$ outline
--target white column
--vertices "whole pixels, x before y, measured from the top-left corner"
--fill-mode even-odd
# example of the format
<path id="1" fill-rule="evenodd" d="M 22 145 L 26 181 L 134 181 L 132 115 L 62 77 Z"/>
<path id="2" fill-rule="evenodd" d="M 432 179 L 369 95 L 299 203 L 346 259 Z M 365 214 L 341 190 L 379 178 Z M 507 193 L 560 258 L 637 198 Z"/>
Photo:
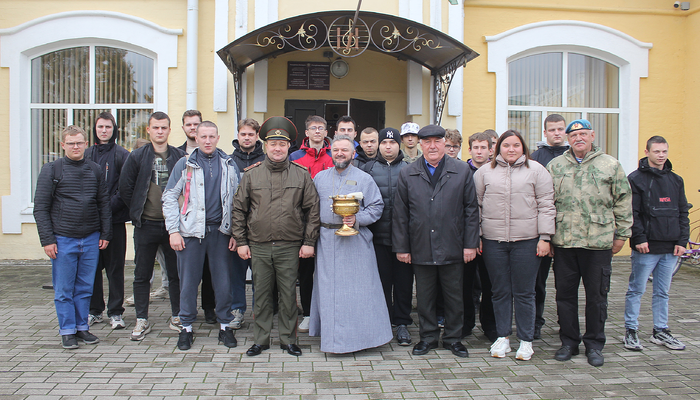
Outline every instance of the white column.
<path id="1" fill-rule="evenodd" d="M 463 110 L 463 93 L 464 89 L 463 76 L 464 69 L 460 66 L 455 74 L 448 93 L 447 110 L 448 115 L 461 117 Z M 449 5 L 448 20 L 448 34 L 462 43 L 464 39 L 464 11 L 463 0 L 458 0 L 458 5 Z M 460 117 L 458 129 L 462 129 Z"/>
<path id="2" fill-rule="evenodd" d="M 423 95 L 423 85 L 422 66 L 410 60 L 407 63 L 407 115 L 422 115 Z M 399 0 L 399 16 L 421 23 L 423 19 L 422 4 L 422 0 Z"/>
<path id="3" fill-rule="evenodd" d="M 228 37 L 229 25 L 228 21 L 229 7 L 228 0 L 215 0 L 214 41 L 214 51 L 213 94 L 213 110 L 216 112 L 227 112 L 228 86 L 228 81 L 230 73 L 221 59 L 216 52 L 223 47 L 228 44 Z"/>
<path id="4" fill-rule="evenodd" d="M 198 57 L 198 0 L 188 0 L 187 11 L 187 26 L 186 39 L 187 45 L 186 68 L 186 105 L 187 109 L 197 109 L 197 79 L 198 65 L 197 66 Z"/>
<path id="5" fill-rule="evenodd" d="M 268 61 L 264 60 L 254 64 L 254 112 L 258 112 L 263 113 L 267 112 L 268 70 Z M 278 0 L 255 0 L 255 29 L 262 27 L 278 19 Z"/>

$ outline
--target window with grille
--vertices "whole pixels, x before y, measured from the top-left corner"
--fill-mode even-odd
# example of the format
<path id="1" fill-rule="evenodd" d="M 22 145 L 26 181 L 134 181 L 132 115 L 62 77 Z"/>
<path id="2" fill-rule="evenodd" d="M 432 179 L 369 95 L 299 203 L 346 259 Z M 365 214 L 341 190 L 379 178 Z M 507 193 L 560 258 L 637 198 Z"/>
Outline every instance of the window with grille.
<path id="1" fill-rule="evenodd" d="M 520 131 L 526 139 L 530 152 L 537 149 L 536 143 L 543 139 L 543 122 L 547 115 L 554 113 L 562 115 L 568 123 L 573 120 L 583 118 L 590 121 L 596 134 L 594 144 L 615 157 L 618 153 L 618 141 L 620 108 L 619 101 L 619 67 L 600 59 L 586 55 L 566 51 L 535 54 L 508 62 L 508 128 Z"/>
<path id="2" fill-rule="evenodd" d="M 31 59 L 31 95 L 32 177 L 33 186 L 43 164 L 64 156 L 60 144 L 60 133 L 67 125 L 78 125 L 87 132 L 90 146 L 94 143 L 92 128 L 99 112 L 110 111 L 115 117 L 118 125 L 117 142 L 128 150 L 132 149 L 137 138 L 147 137 L 146 130 L 148 118 L 154 108 L 154 59 L 125 49 L 101 46 L 81 46 L 58 50 Z"/>

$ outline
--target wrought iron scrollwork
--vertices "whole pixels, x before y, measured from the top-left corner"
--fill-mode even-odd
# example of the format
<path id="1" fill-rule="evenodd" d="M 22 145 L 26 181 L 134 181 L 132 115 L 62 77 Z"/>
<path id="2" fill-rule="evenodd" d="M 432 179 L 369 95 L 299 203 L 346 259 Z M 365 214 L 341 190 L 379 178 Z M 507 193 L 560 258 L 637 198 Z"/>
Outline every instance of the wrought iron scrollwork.
<path id="1" fill-rule="evenodd" d="M 454 60 L 438 71 L 434 74 L 435 100 L 435 111 L 434 115 L 435 119 L 434 123 L 438 125 L 440 124 L 449 89 L 457 69 L 465 65 L 466 63 L 466 56 L 462 56 Z"/>
<path id="2" fill-rule="evenodd" d="M 312 19 L 303 22 L 300 26 L 295 27 L 287 24 L 276 31 L 266 31 L 258 35 L 255 46 L 262 47 L 273 46 L 280 50 L 284 49 L 287 45 L 299 51 L 314 51 L 324 46 L 326 41 L 325 37 L 328 28 L 324 22 L 320 19 Z"/>
<path id="3" fill-rule="evenodd" d="M 389 53 L 400 52 L 410 47 L 416 51 L 420 51 L 425 47 L 434 50 L 442 48 L 439 41 L 434 35 L 427 33 L 422 33 L 416 28 L 408 25 L 402 33 L 392 21 L 379 20 L 374 23 L 370 29 L 372 42 L 377 49 L 383 52 Z"/>

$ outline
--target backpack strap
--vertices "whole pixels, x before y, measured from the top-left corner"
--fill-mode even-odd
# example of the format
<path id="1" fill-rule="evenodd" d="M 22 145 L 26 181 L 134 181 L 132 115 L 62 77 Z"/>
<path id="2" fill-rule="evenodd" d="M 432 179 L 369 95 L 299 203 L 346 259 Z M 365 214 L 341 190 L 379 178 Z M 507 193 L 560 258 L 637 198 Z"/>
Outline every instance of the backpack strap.
<path id="1" fill-rule="evenodd" d="M 62 178 L 62 174 L 63 160 L 61 157 L 53 162 L 53 170 L 52 183 L 51 196 L 53 199 L 55 192 L 56 188 L 58 184 Z"/>
<path id="2" fill-rule="evenodd" d="M 182 206 L 182 212 L 181 210 L 182 215 L 186 215 L 187 207 L 189 199 L 190 191 L 190 187 L 192 175 L 193 168 L 192 167 L 188 165 L 187 167 L 185 189 L 184 196 L 184 200 Z"/>

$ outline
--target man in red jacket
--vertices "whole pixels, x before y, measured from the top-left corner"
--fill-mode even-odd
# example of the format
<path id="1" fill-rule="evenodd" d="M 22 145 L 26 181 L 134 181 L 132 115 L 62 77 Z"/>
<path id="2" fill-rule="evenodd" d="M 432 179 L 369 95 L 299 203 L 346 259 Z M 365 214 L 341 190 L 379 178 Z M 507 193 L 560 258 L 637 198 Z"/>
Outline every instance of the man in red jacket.
<path id="1" fill-rule="evenodd" d="M 327 123 L 325 119 L 316 115 L 310 115 L 305 122 L 305 133 L 307 137 L 302 143 L 300 150 L 293 152 L 290 156 L 290 160 L 307 168 L 313 178 L 321 171 L 333 167 L 333 161 L 330 152 L 330 141 L 327 137 Z M 301 303 L 304 317 L 298 327 L 298 332 L 308 332 L 309 328 L 312 291 L 313 291 L 313 276 L 315 269 L 315 258 L 299 258 L 299 283 Z"/>

